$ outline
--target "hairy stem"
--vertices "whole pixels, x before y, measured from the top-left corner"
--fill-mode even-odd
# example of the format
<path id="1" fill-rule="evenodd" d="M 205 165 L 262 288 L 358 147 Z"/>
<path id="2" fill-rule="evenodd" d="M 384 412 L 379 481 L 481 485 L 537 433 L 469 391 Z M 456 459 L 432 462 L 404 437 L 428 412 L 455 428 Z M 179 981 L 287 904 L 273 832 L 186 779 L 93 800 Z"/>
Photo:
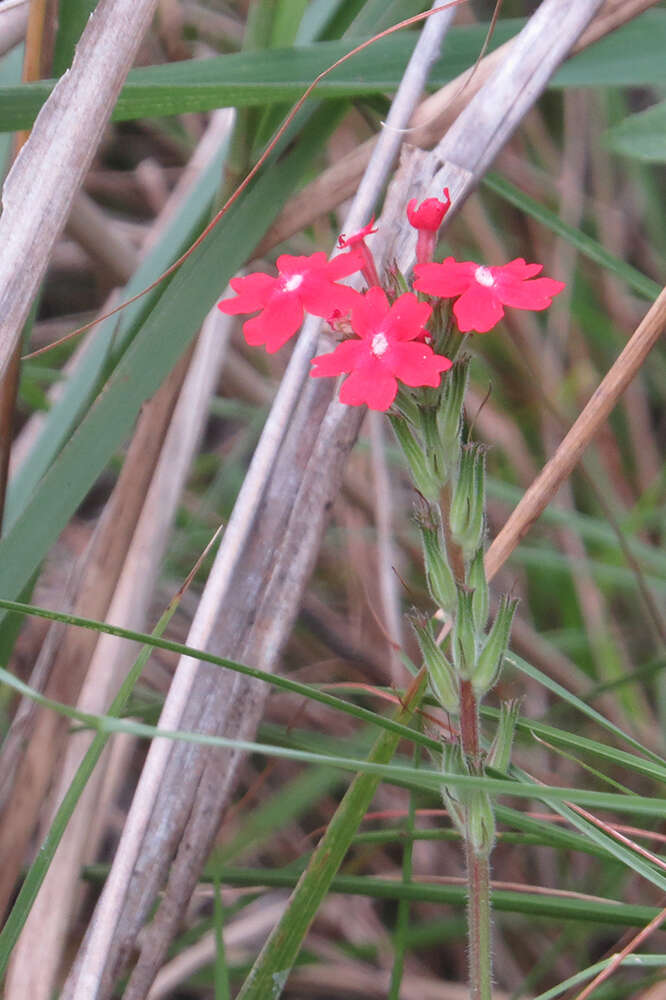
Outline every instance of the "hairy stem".
<path id="1" fill-rule="evenodd" d="M 466 853 L 468 876 L 468 920 L 470 1000 L 491 1000 L 492 994 L 491 918 L 490 879 L 489 857 L 487 853 L 475 853 L 468 839 L 466 846 Z"/>

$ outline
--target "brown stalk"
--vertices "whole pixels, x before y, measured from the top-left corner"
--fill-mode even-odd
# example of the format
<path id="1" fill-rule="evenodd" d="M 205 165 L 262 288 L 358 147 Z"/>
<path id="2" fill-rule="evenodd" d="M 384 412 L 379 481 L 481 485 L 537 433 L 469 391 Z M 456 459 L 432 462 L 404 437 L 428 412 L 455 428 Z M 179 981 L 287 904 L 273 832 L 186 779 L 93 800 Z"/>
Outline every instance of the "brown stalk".
<path id="1" fill-rule="evenodd" d="M 183 361 L 167 379 L 153 399 L 144 406 L 117 483 L 71 586 L 71 613 L 93 619 L 104 620 L 123 563 L 186 369 Z M 0 911 L 5 911 L 14 889 L 56 764 L 70 728 L 68 719 L 46 709 L 38 709 L 27 700 L 18 711 L 2 749 L 0 760 L 0 786 L 3 790 L 2 817 L 0 821 Z M 45 652 L 35 666 L 40 678 L 31 677 L 31 684 L 51 698 L 70 704 L 76 703 L 97 639 L 96 632 L 55 625 L 51 631 L 52 639 L 44 645 Z"/>
<path id="2" fill-rule="evenodd" d="M 73 198 L 91 162 L 122 85 L 156 6 L 156 0 L 102 0 L 88 21 L 80 39 L 70 71 L 61 77 L 35 121 L 30 137 L 7 177 L 2 190 L 3 212 L 0 218 L 0 241 L 3 245 L 3 255 L 0 259 L 0 374 L 7 367 L 43 276 L 54 244 L 68 217 Z"/>
<path id="3" fill-rule="evenodd" d="M 568 477 L 586 448 L 609 415 L 616 403 L 639 369 L 666 326 L 666 287 L 653 304 L 621 353 L 545 467 L 529 488 L 488 550 L 485 562 L 488 579 L 492 578 L 509 557 L 517 545 L 543 511 L 558 488 Z"/>
<path id="4" fill-rule="evenodd" d="M 13 436 L 14 412 L 16 404 L 20 374 L 20 364 L 21 346 L 18 340 L 9 360 L 6 372 L 0 378 L 0 535 L 2 531 L 3 513 L 8 478 L 11 443 Z M 49 0 L 32 0 L 29 6 L 22 77 L 22 82 L 32 82 L 40 79 L 47 66 L 47 53 L 51 48 L 45 44 L 49 34 L 47 27 L 47 17 L 54 4 Z M 29 137 L 29 132 L 21 131 L 14 136 L 14 161 Z"/>

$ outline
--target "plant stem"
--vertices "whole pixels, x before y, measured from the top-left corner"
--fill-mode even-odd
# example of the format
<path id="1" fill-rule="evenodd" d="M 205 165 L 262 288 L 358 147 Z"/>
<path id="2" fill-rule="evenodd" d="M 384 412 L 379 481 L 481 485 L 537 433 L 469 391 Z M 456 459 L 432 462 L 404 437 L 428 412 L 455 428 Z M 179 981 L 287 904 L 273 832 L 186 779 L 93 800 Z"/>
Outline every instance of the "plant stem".
<path id="1" fill-rule="evenodd" d="M 479 729 L 479 713 L 478 702 L 470 680 L 460 679 L 460 722 L 462 747 L 465 755 L 474 773 L 479 770 L 480 754 Z"/>
<path id="2" fill-rule="evenodd" d="M 489 849 L 475 850 L 471 836 L 469 832 L 465 839 L 468 892 L 468 926 L 470 1000 L 491 1000 L 492 965 L 491 942 L 491 906 L 489 860 Z M 461 715 L 460 713 L 462 747 L 472 773 L 482 774 L 483 770 L 480 757 L 478 701 L 470 681 L 461 679 L 460 684 Z M 475 807 L 470 803 L 468 811 Z"/>
<path id="3" fill-rule="evenodd" d="M 475 853 L 468 839 L 466 846 L 466 855 L 468 875 L 468 920 L 470 1000 L 491 1000 L 492 994 L 491 918 L 490 879 L 489 858 L 487 853 Z"/>

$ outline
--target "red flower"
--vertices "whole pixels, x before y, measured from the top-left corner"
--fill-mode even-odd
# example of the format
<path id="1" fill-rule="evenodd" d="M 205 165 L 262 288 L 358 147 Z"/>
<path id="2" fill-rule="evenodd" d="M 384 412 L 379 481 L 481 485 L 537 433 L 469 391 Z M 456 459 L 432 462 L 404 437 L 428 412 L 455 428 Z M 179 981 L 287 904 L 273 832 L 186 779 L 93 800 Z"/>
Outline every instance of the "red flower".
<path id="1" fill-rule="evenodd" d="M 497 267 L 487 267 L 471 262 L 457 262 L 452 256 L 440 263 L 427 263 L 414 267 L 417 278 L 413 285 L 416 290 L 445 298 L 460 296 L 455 303 L 453 309 L 461 331 L 487 332 L 503 317 L 505 305 L 523 309 L 542 310 L 551 305 L 551 298 L 563 290 L 564 283 L 545 277 L 530 280 L 543 269 L 541 264 L 526 264 L 524 259 L 518 258 L 505 265 Z"/>
<path id="2" fill-rule="evenodd" d="M 451 367 L 452 361 L 434 353 L 431 348 L 417 340 L 431 314 L 431 308 L 411 293 L 402 294 L 391 306 L 382 288 L 372 287 L 363 298 L 359 298 L 352 309 L 352 326 L 360 339 L 344 341 L 331 353 L 318 356 L 313 360 L 311 375 L 315 377 L 334 376 L 350 372 L 340 391 L 340 401 L 349 405 L 367 404 L 371 409 L 386 411 L 393 402 L 398 389 L 397 379 L 410 386 L 439 386 L 441 373 Z"/>
<path id="3" fill-rule="evenodd" d="M 357 232 L 352 234 L 347 238 L 345 234 L 341 234 L 338 239 L 338 247 L 341 249 L 350 248 L 358 244 L 362 244 L 367 236 L 375 234 L 379 229 L 374 228 L 374 216 L 368 224 Z"/>
<path id="4" fill-rule="evenodd" d="M 354 248 L 348 253 L 339 255 L 329 261 L 323 251 L 307 256 L 280 255 L 277 260 L 278 278 L 259 272 L 232 279 L 230 283 L 233 290 L 238 293 L 237 298 L 221 300 L 217 307 L 225 314 L 234 315 L 262 310 L 259 315 L 245 322 L 243 328 L 247 343 L 254 346 L 264 344 L 268 353 L 274 353 L 301 327 L 304 310 L 314 315 L 327 318 L 337 312 L 341 314 L 348 313 L 359 295 L 355 290 L 335 282 L 359 270 L 363 262 L 360 254 Z"/>
<path id="5" fill-rule="evenodd" d="M 372 252 L 365 242 L 366 237 L 379 231 L 374 226 L 374 216 L 368 224 L 357 232 L 347 237 L 342 233 L 338 240 L 338 248 L 349 248 L 351 252 L 360 254 L 362 258 L 361 271 L 369 287 L 381 286 Z"/>
<path id="6" fill-rule="evenodd" d="M 429 198 L 417 205 L 417 198 L 412 198 L 406 208 L 408 220 L 415 229 L 436 232 L 439 228 L 451 204 L 449 189 L 445 187 L 442 192 L 446 200 L 442 201 L 434 197 Z"/>

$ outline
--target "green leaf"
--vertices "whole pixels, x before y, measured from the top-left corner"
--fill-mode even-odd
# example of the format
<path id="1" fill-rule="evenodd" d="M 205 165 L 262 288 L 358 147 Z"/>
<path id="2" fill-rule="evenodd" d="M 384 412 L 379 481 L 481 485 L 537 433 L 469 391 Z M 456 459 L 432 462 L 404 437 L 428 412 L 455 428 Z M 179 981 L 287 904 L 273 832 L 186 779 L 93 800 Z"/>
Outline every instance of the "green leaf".
<path id="1" fill-rule="evenodd" d="M 172 115 L 229 106 L 262 106 L 278 101 L 295 101 L 318 75 L 363 40 L 359 38 L 267 51 L 233 53 L 204 60 L 191 60 L 131 70 L 112 116 L 114 120 L 130 120 L 143 117 Z M 666 11 L 649 11 L 567 63 L 552 82 L 552 86 L 615 86 L 622 83 L 646 85 L 665 81 Z M 403 31 L 381 39 L 331 72 L 317 87 L 316 98 L 356 97 L 395 91 L 413 49 L 417 32 Z M 443 55 L 430 72 L 429 87 L 437 89 L 474 63 L 484 41 L 487 25 L 460 26 L 448 34 Z M 0 88 L 0 132 L 30 127 L 53 87 L 54 81 Z M 516 18 L 499 21 L 489 47 L 491 51 L 518 33 L 524 22 Z M 641 50 L 640 60 L 632 53 Z"/>
<path id="2" fill-rule="evenodd" d="M 661 911 L 658 907 L 629 904 L 614 900 L 579 899 L 571 897 L 496 889 L 493 893 L 493 906 L 494 910 L 560 919 L 573 919 L 584 922 L 643 927 Z M 423 880 L 409 884 L 395 880 L 365 876 L 338 875 L 331 882 L 330 891 L 379 899 L 406 900 L 422 903 L 465 905 L 466 886 L 433 883 Z M 276 888 L 293 886 L 299 875 L 291 871 L 262 869 L 228 868 L 221 873 L 221 881 L 227 885 L 248 887 L 265 886 Z M 268 992 L 262 995 L 262 1000 L 272 995 Z"/>
<path id="3" fill-rule="evenodd" d="M 621 155 L 647 162 L 666 163 L 666 100 L 642 112 L 630 116 L 606 133 L 606 143 L 610 149 Z M 666 55 L 663 60 L 666 64 Z"/>
<path id="4" fill-rule="evenodd" d="M 652 9 L 635 18 L 563 64 L 550 82 L 551 87 L 645 86 L 666 82 L 666 9 Z"/>
<path id="5" fill-rule="evenodd" d="M 651 300 L 655 299 L 661 291 L 660 286 L 635 268 L 609 252 L 597 241 L 561 220 L 558 215 L 524 193 L 498 174 L 490 173 L 483 180 L 483 184 L 504 199 L 549 228 L 552 232 L 565 239 L 583 255 L 623 280 L 638 293 Z"/>
<path id="6" fill-rule="evenodd" d="M 57 12 L 58 29 L 56 38 L 53 62 L 53 71 L 56 76 L 60 76 L 72 63 L 75 48 L 91 14 L 97 5 L 98 0 L 60 0 Z"/>

